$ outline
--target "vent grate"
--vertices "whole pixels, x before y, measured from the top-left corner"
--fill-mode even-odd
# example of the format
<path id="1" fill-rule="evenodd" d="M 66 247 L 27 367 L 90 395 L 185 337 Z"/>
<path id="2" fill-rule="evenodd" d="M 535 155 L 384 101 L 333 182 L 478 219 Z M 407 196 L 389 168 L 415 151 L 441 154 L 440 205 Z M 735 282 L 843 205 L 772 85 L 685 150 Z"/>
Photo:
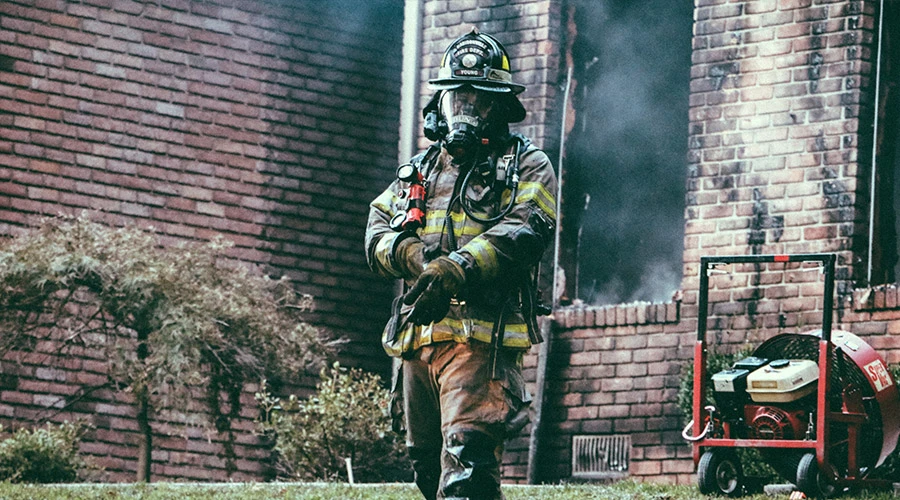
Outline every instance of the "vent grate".
<path id="1" fill-rule="evenodd" d="M 583 435 L 581 436 L 573 436 L 572 449 L 572 477 L 591 479 L 614 479 L 628 476 L 629 461 L 631 446 L 631 435 Z"/>

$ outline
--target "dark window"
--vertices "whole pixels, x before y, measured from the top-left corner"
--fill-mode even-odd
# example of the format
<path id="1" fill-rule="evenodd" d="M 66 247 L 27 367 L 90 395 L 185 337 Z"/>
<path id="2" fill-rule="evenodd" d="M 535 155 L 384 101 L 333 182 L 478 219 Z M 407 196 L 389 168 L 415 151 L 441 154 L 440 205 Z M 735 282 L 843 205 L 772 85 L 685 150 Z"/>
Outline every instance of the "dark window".
<path id="1" fill-rule="evenodd" d="M 565 299 L 597 304 L 668 300 L 681 283 L 683 249 L 689 88 L 693 10 L 692 2 L 664 0 L 578 0 L 571 4 L 576 33 L 572 49 L 574 127 L 567 137 L 564 169 L 561 262 L 566 276 Z"/>
<path id="2" fill-rule="evenodd" d="M 900 165 L 900 59 L 900 35 L 890 28 L 900 26 L 900 6 L 895 2 L 884 2 L 884 17 L 881 23 L 880 50 L 880 55 L 876 52 L 875 62 L 878 70 L 872 80 L 877 87 L 877 105 L 871 133 L 874 137 L 874 155 L 873 204 L 870 240 L 870 265 L 868 280 L 870 285 L 894 283 L 900 275 L 900 260 L 898 256 L 897 236 L 900 231 Z M 865 157 L 868 152 L 864 150 L 860 152 Z"/>

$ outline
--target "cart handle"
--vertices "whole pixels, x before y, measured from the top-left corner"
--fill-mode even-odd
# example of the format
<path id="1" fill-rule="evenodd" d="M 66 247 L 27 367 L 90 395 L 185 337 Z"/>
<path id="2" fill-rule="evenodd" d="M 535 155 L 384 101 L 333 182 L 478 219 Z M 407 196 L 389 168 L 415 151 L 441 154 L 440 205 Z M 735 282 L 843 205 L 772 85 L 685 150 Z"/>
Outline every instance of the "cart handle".
<path id="1" fill-rule="evenodd" d="M 701 257 L 699 294 L 698 301 L 699 312 L 698 317 L 698 330 L 697 335 L 698 341 L 705 342 L 707 330 L 709 269 L 717 264 L 753 263 L 822 262 L 825 272 L 825 282 L 822 327 L 822 339 L 830 343 L 833 317 L 834 285 L 836 254 L 773 254 L 771 255 L 715 256 Z"/>

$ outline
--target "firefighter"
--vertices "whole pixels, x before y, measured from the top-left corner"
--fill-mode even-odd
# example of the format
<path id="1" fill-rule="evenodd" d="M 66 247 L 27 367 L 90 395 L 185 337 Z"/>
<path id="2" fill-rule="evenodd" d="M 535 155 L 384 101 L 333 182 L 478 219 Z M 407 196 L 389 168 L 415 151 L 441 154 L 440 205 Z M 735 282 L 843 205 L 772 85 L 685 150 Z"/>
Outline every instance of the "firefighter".
<path id="1" fill-rule="evenodd" d="M 418 487 L 426 498 L 501 499 L 500 470 L 505 439 L 518 433 L 528 421 L 529 398 L 522 375 L 523 354 L 537 341 L 534 269 L 553 238 L 556 216 L 556 178 L 547 155 L 519 134 L 510 134 L 508 124 L 522 121 L 527 113 L 516 96 L 526 88 L 512 81 L 508 53 L 494 37 L 474 30 L 452 42 L 445 52 L 436 78 L 428 81 L 435 93 L 423 111 L 425 134 L 435 144 L 398 169 L 398 178 L 371 203 L 365 241 L 368 265 L 383 277 L 404 279 L 406 292 L 394 301 L 392 316 L 383 333 L 383 346 L 389 355 L 401 358 L 394 395 L 396 415 L 405 428 L 407 444 Z"/>

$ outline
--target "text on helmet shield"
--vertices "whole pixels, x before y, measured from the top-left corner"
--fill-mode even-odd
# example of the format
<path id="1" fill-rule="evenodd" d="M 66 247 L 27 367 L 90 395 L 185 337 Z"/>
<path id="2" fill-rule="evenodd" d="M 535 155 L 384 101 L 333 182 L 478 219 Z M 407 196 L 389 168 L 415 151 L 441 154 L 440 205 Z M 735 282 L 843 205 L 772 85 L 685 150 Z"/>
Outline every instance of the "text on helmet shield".
<path id="1" fill-rule="evenodd" d="M 480 40 L 476 39 L 469 39 L 461 41 L 456 48 L 458 53 L 464 49 L 471 48 L 470 46 L 474 46 L 481 49 L 483 53 L 489 48 L 488 44 Z"/>
<path id="2" fill-rule="evenodd" d="M 471 47 L 462 47 L 455 51 L 454 50 L 454 55 L 458 57 L 464 54 L 473 54 L 477 55 L 481 57 L 485 57 L 488 55 L 488 51 L 481 47 L 477 47 L 473 46 Z"/>

